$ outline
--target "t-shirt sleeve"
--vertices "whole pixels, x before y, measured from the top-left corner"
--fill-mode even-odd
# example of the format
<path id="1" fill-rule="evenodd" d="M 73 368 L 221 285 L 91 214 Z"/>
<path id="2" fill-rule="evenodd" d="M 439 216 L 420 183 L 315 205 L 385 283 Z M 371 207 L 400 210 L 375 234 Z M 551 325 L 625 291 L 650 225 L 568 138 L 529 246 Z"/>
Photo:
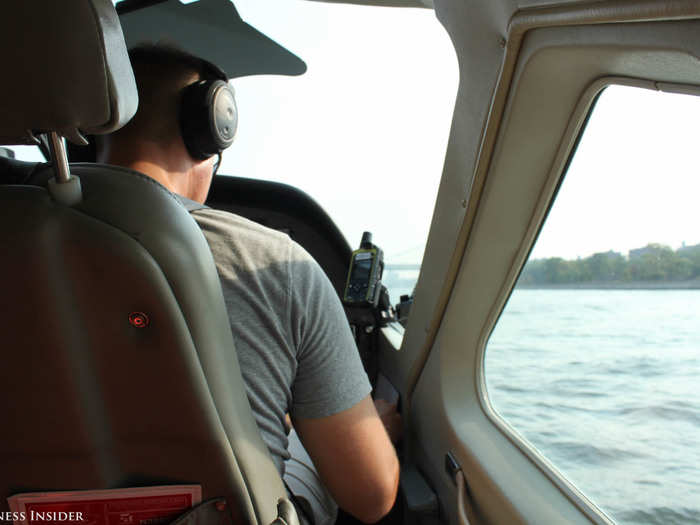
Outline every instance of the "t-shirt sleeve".
<path id="1" fill-rule="evenodd" d="M 371 387 L 357 350 L 344 310 L 332 285 L 323 271 L 311 256 L 298 245 L 293 244 L 290 262 L 290 307 L 292 334 L 297 350 L 297 369 L 292 388 L 292 399 L 291 416 L 297 418 L 317 418 L 329 416 L 351 408 L 370 393 Z"/>

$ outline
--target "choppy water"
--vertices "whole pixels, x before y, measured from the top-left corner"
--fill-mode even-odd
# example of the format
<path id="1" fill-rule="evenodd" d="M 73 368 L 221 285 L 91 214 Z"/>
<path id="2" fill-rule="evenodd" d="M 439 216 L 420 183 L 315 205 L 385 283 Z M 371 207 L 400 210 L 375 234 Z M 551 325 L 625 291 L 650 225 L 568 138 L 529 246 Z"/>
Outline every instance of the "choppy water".
<path id="1" fill-rule="evenodd" d="M 487 346 L 485 369 L 491 401 L 504 419 L 546 456 L 574 484 L 618 523 L 663 525 L 700 524 L 700 291 L 588 290 L 530 290 L 516 289 Z"/>

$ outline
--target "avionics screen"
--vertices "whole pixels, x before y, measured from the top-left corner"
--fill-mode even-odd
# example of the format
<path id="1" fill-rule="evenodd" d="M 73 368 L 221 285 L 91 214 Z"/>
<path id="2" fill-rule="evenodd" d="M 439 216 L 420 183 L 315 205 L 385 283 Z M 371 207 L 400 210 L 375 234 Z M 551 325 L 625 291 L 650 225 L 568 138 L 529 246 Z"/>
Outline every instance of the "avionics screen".
<path id="1" fill-rule="evenodd" d="M 370 273 L 372 264 L 372 258 L 368 258 L 360 260 L 356 257 L 351 275 L 351 281 L 355 282 L 358 281 L 363 281 L 365 282 L 369 280 Z"/>

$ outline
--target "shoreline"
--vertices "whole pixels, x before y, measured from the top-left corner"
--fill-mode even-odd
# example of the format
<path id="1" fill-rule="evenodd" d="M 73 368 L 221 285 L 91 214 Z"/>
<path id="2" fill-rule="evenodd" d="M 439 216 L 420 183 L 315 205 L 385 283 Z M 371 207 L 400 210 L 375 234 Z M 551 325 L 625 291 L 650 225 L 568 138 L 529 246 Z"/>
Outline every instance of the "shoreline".
<path id="1" fill-rule="evenodd" d="M 624 282 L 586 282 L 576 283 L 516 285 L 516 289 L 572 290 L 700 290 L 700 280 L 693 280 L 691 281 L 664 282 L 654 281 Z"/>

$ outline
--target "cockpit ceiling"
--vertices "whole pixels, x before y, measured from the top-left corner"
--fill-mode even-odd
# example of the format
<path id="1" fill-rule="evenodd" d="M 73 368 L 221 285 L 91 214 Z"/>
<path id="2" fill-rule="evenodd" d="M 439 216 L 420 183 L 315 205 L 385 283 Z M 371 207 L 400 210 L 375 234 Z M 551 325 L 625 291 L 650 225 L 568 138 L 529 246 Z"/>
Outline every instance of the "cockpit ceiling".
<path id="1" fill-rule="evenodd" d="M 351 4 L 373 6 L 396 7 L 403 7 L 434 8 L 433 0 L 309 0 L 312 1 L 330 3 L 336 3 Z"/>
<path id="2" fill-rule="evenodd" d="M 556 1 L 550 0 L 481 0 L 485 6 L 496 4 L 500 4 L 505 12 L 512 14 L 517 10 L 536 7 L 561 5 L 579 3 L 591 3 L 590 0 L 560 0 Z M 440 3 L 440 0 L 308 0 L 310 1 L 330 3 L 338 3 L 362 5 L 373 6 L 400 7 L 411 7 L 434 8 L 436 3 Z"/>

